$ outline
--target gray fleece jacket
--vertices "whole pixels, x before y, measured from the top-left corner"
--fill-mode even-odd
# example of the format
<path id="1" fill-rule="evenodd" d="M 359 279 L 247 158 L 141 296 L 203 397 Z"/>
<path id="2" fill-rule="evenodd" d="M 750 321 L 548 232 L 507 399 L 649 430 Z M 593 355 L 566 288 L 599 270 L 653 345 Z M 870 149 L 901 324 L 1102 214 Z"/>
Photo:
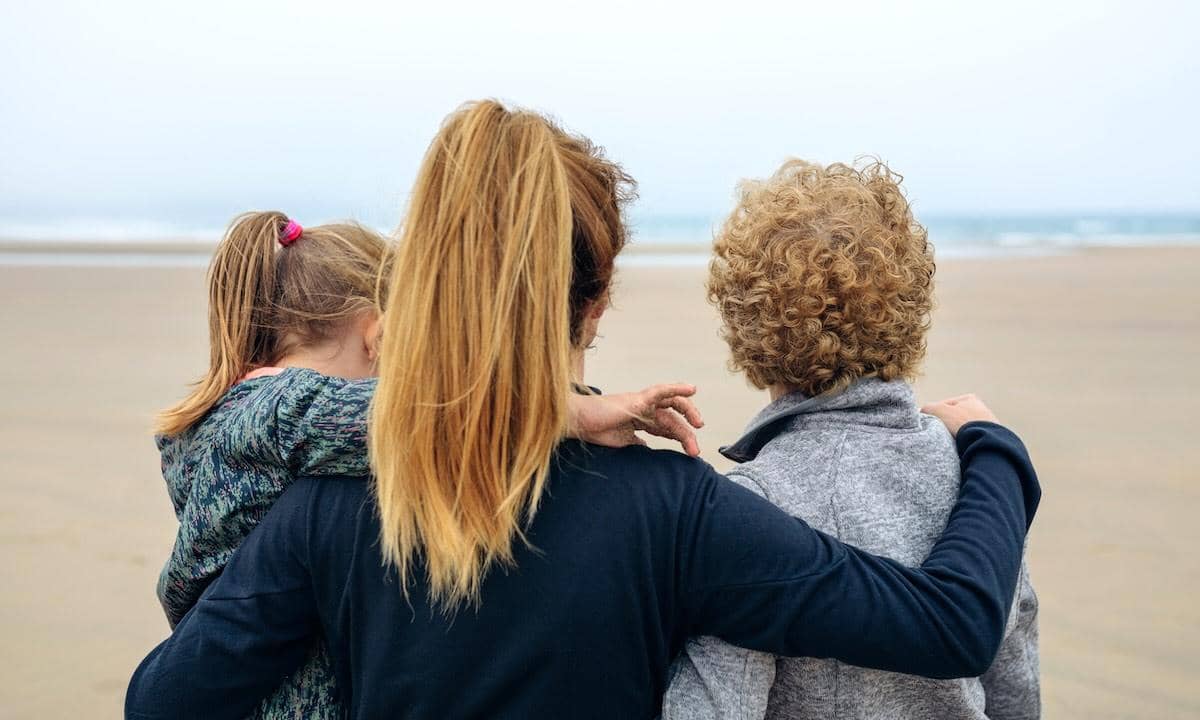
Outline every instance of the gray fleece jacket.
<path id="1" fill-rule="evenodd" d="M 740 463 L 728 476 L 822 531 L 861 548 L 915 566 L 921 563 L 942 531 L 959 492 L 959 461 L 952 438 L 938 420 L 920 413 L 908 384 L 867 378 L 836 395 L 808 398 L 797 392 L 771 403 L 753 420 L 743 437 L 721 453 Z M 1005 640 L 992 667 L 982 677 L 958 680 L 936 680 L 860 668 L 827 659 L 781 658 L 738 648 L 713 638 L 693 638 L 673 668 L 672 681 L 664 698 L 663 720 L 715 718 L 794 718 L 799 719 L 866 718 L 1040 718 L 1037 601 L 1024 564 Z"/>

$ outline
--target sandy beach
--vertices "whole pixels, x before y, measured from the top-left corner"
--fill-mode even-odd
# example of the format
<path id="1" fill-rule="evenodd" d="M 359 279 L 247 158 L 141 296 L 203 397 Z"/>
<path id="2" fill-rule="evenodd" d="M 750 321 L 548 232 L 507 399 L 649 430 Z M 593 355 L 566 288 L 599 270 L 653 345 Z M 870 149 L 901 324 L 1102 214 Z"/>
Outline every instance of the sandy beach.
<path id="1" fill-rule="evenodd" d="M 1199 715 L 1200 557 L 1200 449 L 1192 404 L 1200 399 L 1200 248 L 1089 251 L 1054 257 L 943 261 L 939 268 L 939 302 L 920 396 L 926 400 L 976 391 L 1027 441 L 1042 479 L 1045 499 L 1029 544 L 1032 571 L 1041 602 L 1043 696 L 1046 718 L 1195 717 Z M 5 579 L 0 595 L 1 718 L 117 717 L 132 667 L 169 630 L 154 595 L 155 579 L 173 541 L 175 525 L 149 429 L 154 411 L 181 395 L 207 362 L 202 269 L 195 268 L 0 267 L 0 369 L 0 571 Z M 615 307 L 603 323 L 597 347 L 589 356 L 589 382 L 609 390 L 626 390 L 669 379 L 695 382 L 707 424 L 700 437 L 707 459 L 727 468 L 717 451 L 766 400 L 727 370 L 714 311 L 703 299 L 704 268 L 628 267 L 619 273 Z"/>

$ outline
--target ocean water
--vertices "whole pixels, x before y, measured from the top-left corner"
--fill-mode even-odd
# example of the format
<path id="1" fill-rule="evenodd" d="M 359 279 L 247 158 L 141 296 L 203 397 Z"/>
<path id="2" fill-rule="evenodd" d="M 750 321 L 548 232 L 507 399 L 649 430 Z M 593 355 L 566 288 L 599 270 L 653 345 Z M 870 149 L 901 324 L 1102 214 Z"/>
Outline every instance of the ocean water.
<path id="1" fill-rule="evenodd" d="M 935 215 L 921 218 L 938 258 L 974 257 L 985 258 L 1063 254 L 1096 247 L 1136 247 L 1200 245 L 1200 213 L 1120 214 L 1063 214 L 1036 215 L 993 215 L 981 214 Z M 707 262 L 712 238 L 720 222 L 719 218 L 679 215 L 675 216 L 649 216 L 632 219 L 632 249 L 641 243 L 647 252 L 629 254 L 625 264 L 659 266 L 702 265 Z"/>
<path id="2" fill-rule="evenodd" d="M 1107 247 L 1168 246 L 1200 244 L 1200 213 L 1157 214 L 1094 214 L 986 215 L 982 214 L 936 215 L 919 218 L 928 230 L 930 239 L 939 255 L 1004 255 L 1067 251 L 1074 248 Z M 673 248 L 708 247 L 721 219 L 698 216 L 650 216 L 632 219 L 634 240 Z"/>
<path id="3" fill-rule="evenodd" d="M 972 214 L 922 216 L 938 258 L 969 257 L 996 257 L 1071 253 L 1085 248 L 1200 245 L 1200 212 L 1194 213 L 1071 213 L 1028 215 Z M 207 222 L 180 223 L 146 220 L 82 220 L 59 223 L 6 222 L 0 217 L 0 265 L 185 266 L 205 265 L 210 250 L 222 233 L 220 224 Z M 642 214 L 631 217 L 631 245 L 622 262 L 627 265 L 684 266 L 705 264 L 720 217 L 701 215 L 662 215 Z"/>

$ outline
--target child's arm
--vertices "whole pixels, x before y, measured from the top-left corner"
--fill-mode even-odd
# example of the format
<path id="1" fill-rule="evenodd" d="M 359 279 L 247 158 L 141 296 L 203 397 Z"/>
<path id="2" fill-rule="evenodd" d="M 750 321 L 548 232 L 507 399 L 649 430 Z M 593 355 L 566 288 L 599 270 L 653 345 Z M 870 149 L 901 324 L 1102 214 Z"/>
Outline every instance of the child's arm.
<path id="1" fill-rule="evenodd" d="M 1014 607 L 1010 617 L 1010 623 L 1006 637 L 993 664 L 981 678 L 986 696 L 986 716 L 992 720 L 1023 720 L 1041 718 L 1038 634 L 1038 600 L 1031 583 L 1027 565 L 1023 563 Z"/>

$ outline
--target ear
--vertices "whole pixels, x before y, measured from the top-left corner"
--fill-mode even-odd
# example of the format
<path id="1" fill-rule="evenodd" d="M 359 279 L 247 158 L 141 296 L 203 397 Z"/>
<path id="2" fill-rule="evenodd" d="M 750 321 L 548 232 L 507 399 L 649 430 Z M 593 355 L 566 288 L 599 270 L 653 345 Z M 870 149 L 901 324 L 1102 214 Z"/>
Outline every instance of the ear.
<path id="1" fill-rule="evenodd" d="M 606 311 L 610 304 L 609 298 L 607 295 L 591 303 L 587 310 L 586 315 L 587 319 L 591 320 L 598 323 Z"/>
<path id="2" fill-rule="evenodd" d="M 381 336 L 382 324 L 382 320 L 381 315 L 377 312 L 372 310 L 365 313 L 362 321 L 362 335 L 365 349 L 368 359 L 372 362 L 376 362 L 378 359 Z"/>

